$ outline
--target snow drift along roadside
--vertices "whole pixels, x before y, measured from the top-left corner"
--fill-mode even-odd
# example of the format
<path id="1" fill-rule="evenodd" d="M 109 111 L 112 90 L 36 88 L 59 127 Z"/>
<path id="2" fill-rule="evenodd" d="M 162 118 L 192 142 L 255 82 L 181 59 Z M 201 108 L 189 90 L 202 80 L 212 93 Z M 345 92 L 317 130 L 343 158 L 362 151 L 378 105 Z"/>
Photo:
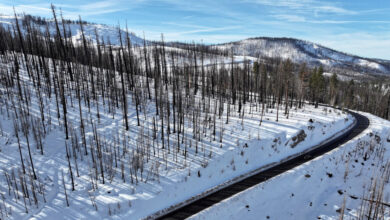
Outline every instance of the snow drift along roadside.
<path id="1" fill-rule="evenodd" d="M 378 204 L 383 211 L 386 220 L 390 217 L 389 207 L 382 204 L 387 204 L 390 189 L 388 176 L 390 153 L 388 149 L 390 145 L 390 122 L 367 113 L 362 113 L 370 119 L 370 126 L 364 132 L 340 147 L 333 150 L 328 153 L 267 181 L 238 194 L 191 217 L 191 219 L 339 219 L 341 214 L 344 213 L 344 219 L 355 219 L 368 213 L 370 209 L 368 200 L 376 195 L 373 191 L 372 185 L 375 181 L 378 186 L 383 182 L 383 195 Z"/>

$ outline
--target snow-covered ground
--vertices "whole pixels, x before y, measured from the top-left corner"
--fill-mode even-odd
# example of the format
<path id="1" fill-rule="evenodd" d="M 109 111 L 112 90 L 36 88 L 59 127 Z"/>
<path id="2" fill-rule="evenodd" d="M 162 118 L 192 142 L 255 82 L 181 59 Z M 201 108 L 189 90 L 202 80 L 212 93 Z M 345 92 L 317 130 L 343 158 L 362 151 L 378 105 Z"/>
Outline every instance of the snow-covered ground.
<path id="1" fill-rule="evenodd" d="M 18 184 L 9 186 L 6 176 L 14 172 L 17 180 L 20 167 L 20 157 L 13 122 L 14 114 L 4 103 L 0 107 L 0 167 L 3 172 L 0 178 L 0 190 L 3 200 L 0 206 L 2 217 L 13 219 L 97 219 L 115 218 L 139 219 L 188 199 L 209 189 L 239 176 L 302 151 L 323 141 L 347 127 L 353 122 L 352 117 L 339 110 L 321 107 L 316 109 L 308 105 L 301 109 L 291 109 L 288 119 L 280 109 L 279 119 L 276 123 L 276 109 L 267 109 L 260 127 L 261 107 L 247 104 L 243 106 L 243 113 L 238 114 L 232 105 L 228 124 L 226 114 L 216 120 L 216 139 L 212 134 L 212 125 L 205 120 L 202 129 L 200 142 L 192 138 L 193 130 L 192 118 L 185 119 L 185 138 L 177 150 L 177 133 L 172 133 L 165 141 L 166 147 L 162 149 L 160 141 L 153 140 L 153 119 L 156 115 L 153 101 L 146 101 L 141 108 L 141 126 L 137 126 L 135 104 L 129 94 L 128 105 L 129 132 L 124 130 L 121 110 L 110 111 L 107 105 L 103 105 L 101 98 L 91 102 L 90 112 L 83 100 L 81 105 L 84 117 L 88 148 L 92 150 L 95 143 L 92 122 L 96 128 L 98 140 L 103 147 L 102 160 L 105 160 L 106 182 L 103 184 L 98 174 L 98 169 L 93 168 L 90 155 L 86 156 L 75 146 L 81 142 L 79 134 L 80 124 L 79 107 L 74 94 L 67 94 L 70 139 L 66 142 L 63 127 L 63 119 L 57 120 L 55 96 L 43 98 L 46 129 L 43 139 L 43 156 L 30 132 L 30 142 L 34 164 L 38 178 L 30 187 L 38 187 L 40 192 L 35 203 L 31 196 L 27 203 L 28 214 L 22 199 L 16 199 L 21 186 L 19 181 L 15 180 Z M 38 129 L 42 120 L 39 105 L 32 82 L 21 64 L 21 82 L 31 93 L 30 118 Z M 138 174 L 138 181 L 131 183 L 129 163 L 133 161 L 140 147 L 147 152 L 141 170 L 135 170 Z M 75 178 L 75 190 L 71 191 L 71 184 L 65 144 L 71 149 L 71 164 Z M 23 158 L 28 158 L 26 138 L 20 133 Z M 66 207 L 64 182 L 66 186 L 70 207 Z M 212 108 L 216 100 L 205 98 Z M 160 138 L 160 124 L 157 119 L 157 132 Z M 119 158 L 117 164 L 112 164 L 114 156 Z M 10 102 L 14 97 L 2 97 Z M 96 118 L 98 105 L 100 118 Z M 196 102 L 200 101 L 201 97 L 197 95 Z M 122 167 L 125 175 L 121 179 Z M 200 118 L 207 118 L 202 112 Z M 304 139 L 297 138 L 298 133 Z M 141 90 L 142 98 L 145 92 Z M 65 180 L 62 182 L 62 172 Z M 220 143 L 221 133 L 223 137 Z"/>
<path id="2" fill-rule="evenodd" d="M 84 161 L 78 161 L 80 176 L 76 178 L 76 191 L 71 192 L 68 184 L 70 207 L 66 208 L 60 172 L 64 171 L 66 182 L 69 177 L 64 144 L 63 131 L 58 129 L 53 124 L 53 129 L 45 139 L 45 155 L 40 155 L 39 150 L 34 149 L 33 156 L 36 168 L 39 172 L 40 178 L 44 179 L 46 191 L 46 203 L 41 202 L 36 210 L 33 206 L 28 215 L 24 213 L 23 204 L 7 200 L 7 206 L 12 207 L 13 215 L 9 217 L 16 219 L 27 218 L 44 219 L 55 216 L 59 218 L 72 219 L 108 218 L 110 214 L 119 218 L 130 217 L 134 219 L 144 217 L 157 211 L 183 201 L 208 189 L 240 175 L 270 163 L 278 161 L 292 154 L 302 151 L 336 133 L 352 122 L 350 117 L 338 111 L 324 113 L 323 109 L 315 109 L 308 107 L 303 110 L 293 111 L 289 119 L 282 118 L 277 124 L 275 120 L 275 112 L 266 114 L 264 123 L 259 127 L 259 116 L 249 114 L 244 121 L 244 126 L 241 126 L 241 120 L 233 116 L 230 123 L 225 128 L 226 133 L 222 144 L 217 141 L 205 141 L 200 147 L 198 155 L 187 158 L 187 163 L 179 167 L 174 167 L 175 161 L 174 154 L 168 155 L 168 165 L 160 164 L 160 176 L 155 179 L 151 178 L 136 184 L 129 184 L 130 180 L 127 176 L 125 184 L 119 177 L 105 184 L 99 184 L 99 190 L 91 192 L 90 181 L 90 166 Z M 12 131 L 13 127 L 4 115 L 1 118 L 2 130 L 0 160 L 0 168 L 10 170 L 19 167 L 19 159 L 16 140 Z M 106 134 L 106 138 L 108 142 L 117 135 L 116 128 L 122 126 L 120 118 L 112 119 L 109 114 L 101 114 L 101 121 L 97 126 L 99 131 Z M 304 130 L 308 137 L 292 149 L 289 140 L 296 135 L 300 130 Z M 5 179 L 1 179 L 1 189 L 3 193 L 7 191 Z M 130 124 L 135 127 L 136 119 L 132 110 L 130 120 Z M 90 199 L 91 195 L 96 200 L 98 212 L 93 206 Z M 135 143 L 131 142 L 130 148 L 135 148 Z M 315 123 L 308 123 L 309 118 L 313 119 Z M 129 132 L 136 136 L 137 130 Z M 26 143 L 22 142 L 24 150 L 26 150 Z M 179 155 L 179 160 L 184 160 L 182 155 Z M 195 151 L 193 147 L 187 151 Z M 120 170 L 118 165 L 118 174 Z M 75 130 L 79 129 L 75 126 Z"/>
<path id="3" fill-rule="evenodd" d="M 375 211 L 386 214 L 384 219 L 390 219 L 389 199 L 390 191 L 389 180 L 390 136 L 390 122 L 366 113 L 362 113 L 370 119 L 370 126 L 361 134 L 352 140 L 328 153 L 304 164 L 292 170 L 253 187 L 207 209 L 190 218 L 193 219 L 340 219 L 341 213 L 344 213 L 344 219 L 357 219 L 362 215 L 366 220 L 371 209 L 371 219 L 382 219 L 380 214 L 376 216 L 372 215 Z M 377 205 L 369 200 L 379 201 Z"/>

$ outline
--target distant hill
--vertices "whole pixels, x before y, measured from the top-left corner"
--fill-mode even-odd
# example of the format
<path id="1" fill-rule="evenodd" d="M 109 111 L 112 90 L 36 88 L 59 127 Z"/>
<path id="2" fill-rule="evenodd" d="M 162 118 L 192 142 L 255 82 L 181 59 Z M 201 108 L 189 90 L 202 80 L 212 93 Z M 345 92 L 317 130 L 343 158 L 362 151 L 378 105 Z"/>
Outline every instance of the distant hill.
<path id="1" fill-rule="evenodd" d="M 289 59 L 293 62 L 298 63 L 306 62 L 308 65 L 313 66 L 323 65 L 327 70 L 335 72 L 342 73 L 349 75 L 354 74 L 360 74 L 383 75 L 390 76 L 390 61 L 386 60 L 365 58 L 337 51 L 311 42 L 290 38 L 275 38 L 261 37 L 257 38 L 252 38 L 235 42 L 220 44 L 213 46 L 213 47 L 224 50 L 233 50 L 234 55 L 243 55 L 255 57 L 264 57 Z"/>
<path id="2" fill-rule="evenodd" d="M 96 24 L 83 21 L 83 26 L 84 32 L 86 37 L 90 39 L 94 42 L 96 42 L 96 38 L 95 29 L 99 36 L 100 43 L 102 38 L 106 44 L 109 42 L 114 45 L 120 45 L 118 28 L 112 26 L 101 24 Z M 43 19 L 43 18 L 28 15 L 24 16 L 19 16 L 18 19 L 22 26 L 26 18 L 43 31 L 46 30 L 46 23 L 49 27 L 50 34 L 55 34 L 56 30 L 54 20 Z M 65 26 L 67 30 L 67 35 L 76 43 L 82 41 L 81 32 L 79 21 L 65 20 L 66 25 Z M 16 21 L 14 16 L 0 15 L 0 24 L 6 27 L 12 27 Z M 137 36 L 133 33 L 129 32 L 129 34 L 132 44 L 137 45 L 143 45 L 143 39 Z M 126 31 L 122 29 L 122 39 L 125 43 L 126 35 Z"/>

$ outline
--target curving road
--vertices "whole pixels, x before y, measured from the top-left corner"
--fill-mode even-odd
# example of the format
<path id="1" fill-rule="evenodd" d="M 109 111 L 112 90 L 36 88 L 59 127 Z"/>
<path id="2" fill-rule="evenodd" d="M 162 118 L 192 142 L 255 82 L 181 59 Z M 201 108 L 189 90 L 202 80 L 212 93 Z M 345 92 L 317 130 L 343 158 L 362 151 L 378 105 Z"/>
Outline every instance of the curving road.
<path id="1" fill-rule="evenodd" d="M 240 181 L 220 190 L 206 196 L 202 198 L 177 209 L 167 213 L 164 215 L 157 218 L 158 219 L 171 219 L 169 220 L 183 219 L 187 218 L 221 201 L 234 195 L 266 180 L 289 170 L 330 151 L 338 147 L 357 136 L 369 126 L 369 122 L 368 118 L 360 114 L 352 112 L 348 112 L 354 116 L 357 122 L 351 129 L 331 141 L 319 146 L 314 149 L 299 156 L 263 171 Z"/>

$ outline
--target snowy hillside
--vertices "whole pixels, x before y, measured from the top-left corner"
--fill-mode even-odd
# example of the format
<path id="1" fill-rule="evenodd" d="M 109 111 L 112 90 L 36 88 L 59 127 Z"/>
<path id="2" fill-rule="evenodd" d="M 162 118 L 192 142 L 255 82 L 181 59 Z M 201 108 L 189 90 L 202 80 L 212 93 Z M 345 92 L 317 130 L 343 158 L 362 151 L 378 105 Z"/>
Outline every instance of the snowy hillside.
<path id="1" fill-rule="evenodd" d="M 311 42 L 289 38 L 264 38 L 252 38 L 240 41 L 217 45 L 215 47 L 229 51 L 232 49 L 236 55 L 243 55 L 255 57 L 266 57 L 288 59 L 292 60 L 293 62 L 300 63 L 306 62 L 308 64 L 315 66 L 322 65 L 328 69 L 335 68 L 348 69 L 349 71 L 353 70 L 361 73 L 384 74 L 390 74 L 390 68 L 389 61 L 363 58 L 356 56 L 336 51 Z"/>
<path id="2" fill-rule="evenodd" d="M 211 125 L 206 113 L 199 112 L 199 118 L 205 118 L 200 132 L 202 139 L 193 139 L 194 125 L 191 118 L 185 120 L 183 134 L 175 133 L 166 135 L 168 141 L 161 144 L 159 140 L 168 125 L 157 121 L 157 140 L 152 136 L 156 131 L 155 121 L 156 111 L 154 102 L 145 100 L 141 109 L 142 126 L 137 126 L 136 104 L 129 94 L 128 113 L 130 131 L 124 131 L 121 111 L 112 111 L 101 96 L 89 106 L 83 101 L 77 103 L 75 93 L 69 92 L 64 102 L 69 103 L 67 111 L 70 137 L 66 141 L 63 126 L 63 120 L 57 117 L 55 96 L 40 96 L 22 63 L 20 69 L 21 84 L 30 92 L 29 108 L 17 107 L 12 111 L 8 105 L 0 105 L 0 129 L 0 165 L 6 178 L 0 178 L 1 191 L 4 199 L 0 209 L 9 219 L 46 219 L 50 216 L 61 219 L 101 219 L 113 217 L 131 219 L 139 219 L 181 202 L 240 175 L 300 152 L 334 135 L 352 124 L 352 117 L 338 110 L 308 106 L 301 109 L 291 110 L 289 117 L 281 116 L 275 121 L 277 112 L 276 108 L 269 108 L 262 118 L 257 105 L 248 103 L 243 106 L 242 112 L 232 111 L 228 118 L 224 115 Z M 26 130 L 17 130 L 26 124 L 17 125 L 13 111 L 18 112 L 20 108 L 28 111 L 28 121 L 34 121 L 33 132 L 22 135 Z M 25 175 L 20 171 L 21 163 L 20 157 L 28 158 L 29 146 L 38 179 L 33 180 L 29 160 L 24 160 L 27 171 Z M 24 183 L 29 186 L 26 193 L 37 193 L 23 201 L 20 190 Z M 85 154 L 79 133 L 83 128 L 88 142 L 84 149 L 89 149 Z M 3 97 L 5 103 L 17 102 L 18 96 Z M 215 99 L 209 98 L 210 112 L 217 108 Z M 11 70 L 11 65 L 14 61 L 3 63 L 0 68 Z M 82 129 L 81 114 L 88 121 Z M 201 95 L 196 95 L 194 102 L 200 103 Z M 105 176 L 100 177 L 100 169 L 106 170 Z M 145 82 L 141 76 L 136 76 L 140 83 Z M 175 124 L 168 118 L 168 122 L 172 129 Z M 10 88 L 2 88 L 1 92 L 6 93 Z M 213 136 L 211 126 L 215 127 L 216 132 Z M 146 90 L 141 90 L 142 97 L 146 95 Z M 16 177 L 12 182 L 7 179 Z M 135 162 L 138 168 L 133 169 Z M 40 108 L 44 102 L 46 107 Z M 230 108 L 227 104 L 222 108 Z M 258 125 L 263 117 L 263 123 Z M 39 191 L 35 192 L 35 186 Z"/>
<path id="3" fill-rule="evenodd" d="M 99 37 L 99 41 L 102 42 L 103 39 L 106 44 L 110 43 L 113 45 L 120 45 L 119 36 L 119 32 L 117 27 L 110 26 L 102 24 L 97 24 L 87 23 L 83 25 L 83 27 L 85 36 L 89 39 L 96 43 L 96 31 Z M 68 37 L 72 39 L 74 43 L 81 43 L 82 39 L 80 25 L 76 23 L 68 23 L 65 25 Z M 13 25 L 15 25 L 15 17 L 13 16 L 0 15 L 0 24 L 7 28 L 12 28 Z M 132 44 L 137 45 L 143 45 L 144 40 L 140 38 L 133 33 L 130 32 L 129 34 Z M 55 23 L 54 20 L 46 20 L 51 34 L 53 37 L 56 33 Z M 34 22 L 34 20 L 31 20 L 34 26 L 39 27 L 43 33 L 46 29 L 46 24 L 38 22 Z M 18 16 L 19 22 L 24 31 L 27 29 L 23 25 L 23 16 Z M 121 30 L 121 33 L 123 42 L 126 42 L 126 30 Z M 61 20 L 59 20 L 62 32 L 63 32 Z"/>
<path id="4" fill-rule="evenodd" d="M 360 135 L 341 147 L 337 148 L 323 156 L 296 168 L 289 172 L 280 175 L 232 197 L 192 217 L 191 219 L 299 219 L 325 219 L 330 220 L 343 219 L 389 219 L 389 197 L 390 189 L 389 184 L 390 164 L 388 159 L 390 155 L 389 149 L 390 145 L 390 122 L 366 113 L 361 113 L 370 119 L 370 127 Z M 284 207 L 276 210 L 275 207 Z"/>

